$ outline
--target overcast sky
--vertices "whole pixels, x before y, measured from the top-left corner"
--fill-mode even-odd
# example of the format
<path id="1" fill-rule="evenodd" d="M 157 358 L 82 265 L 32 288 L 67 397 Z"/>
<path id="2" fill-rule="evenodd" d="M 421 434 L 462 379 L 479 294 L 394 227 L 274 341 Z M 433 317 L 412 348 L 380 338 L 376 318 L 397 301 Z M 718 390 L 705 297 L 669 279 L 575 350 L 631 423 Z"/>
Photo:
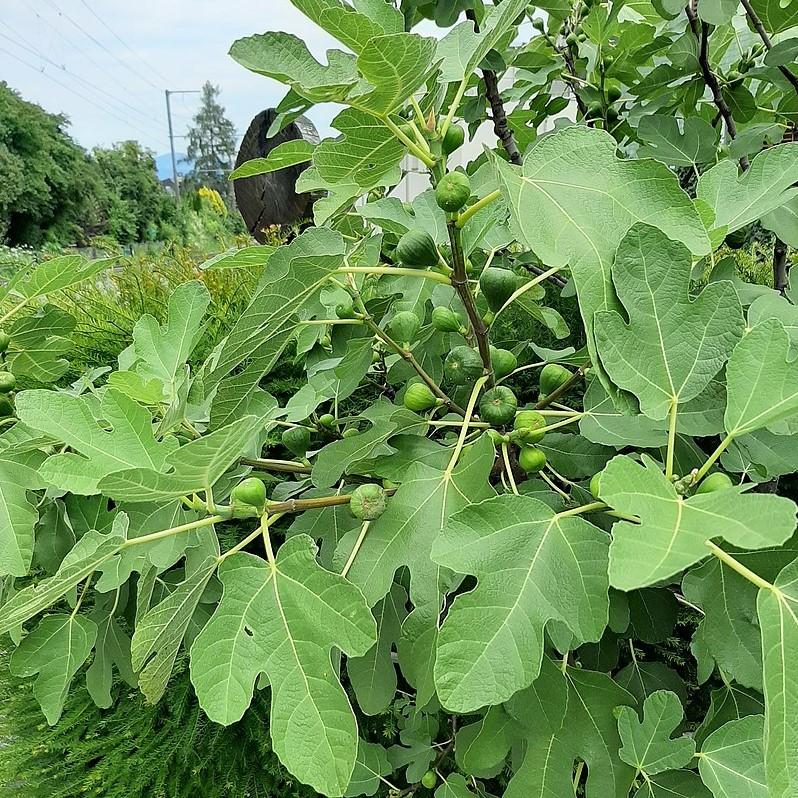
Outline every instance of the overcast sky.
<path id="1" fill-rule="evenodd" d="M 207 79 L 221 87 L 221 101 L 241 136 L 258 111 L 277 103 L 286 90 L 282 85 L 241 68 L 227 54 L 231 44 L 236 38 L 276 28 L 299 35 L 319 58 L 335 42 L 307 20 L 286 0 L 67 0 L 0 0 L 0 78 L 26 98 L 49 111 L 69 116 L 72 136 L 85 148 L 135 138 L 160 155 L 168 151 L 164 90 L 198 89 Z M 197 95 L 178 95 L 172 98 L 175 134 L 184 134 L 196 107 Z M 336 109 L 329 107 L 312 111 L 313 120 L 324 134 Z M 186 149 L 182 139 L 177 139 L 176 150 Z"/>

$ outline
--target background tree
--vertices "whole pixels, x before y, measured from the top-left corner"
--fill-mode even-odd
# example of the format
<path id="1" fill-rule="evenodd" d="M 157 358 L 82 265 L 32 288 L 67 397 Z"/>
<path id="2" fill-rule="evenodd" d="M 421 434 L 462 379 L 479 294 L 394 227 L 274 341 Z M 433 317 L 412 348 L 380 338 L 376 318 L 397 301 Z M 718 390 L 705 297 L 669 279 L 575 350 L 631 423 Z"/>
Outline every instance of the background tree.
<path id="1" fill-rule="evenodd" d="M 110 235 L 120 243 L 131 243 L 167 237 L 174 225 L 177 212 L 173 202 L 158 181 L 153 154 L 134 141 L 126 141 L 107 148 L 95 148 L 90 155 L 68 135 L 68 117 L 48 113 L 38 106 L 28 102 L 4 83 L 0 83 L 0 237 L 12 245 L 41 246 L 45 244 L 82 245 L 98 234 Z"/>
<path id="2" fill-rule="evenodd" d="M 200 108 L 193 120 L 193 124 L 188 133 L 188 159 L 194 164 L 187 178 L 193 186 L 205 185 L 218 191 L 222 196 L 231 197 L 227 177 L 234 162 L 236 139 L 234 124 L 225 117 L 225 108 L 217 101 L 221 90 L 207 81 L 203 86 Z"/>
<path id="3" fill-rule="evenodd" d="M 107 149 L 97 148 L 93 149 L 93 156 L 106 191 L 103 204 L 104 218 L 107 233 L 122 243 L 160 239 L 160 224 L 175 217 L 174 203 L 158 182 L 153 154 L 132 140 L 116 144 Z"/>
<path id="4" fill-rule="evenodd" d="M 68 121 L 65 116 L 50 114 L 38 106 L 25 101 L 5 83 L 0 84 L 0 234 L 11 243 L 38 246 L 49 241 L 64 242 L 78 241 L 82 236 L 82 229 L 92 229 L 98 221 L 96 199 L 99 187 L 99 176 L 85 151 L 80 148 L 65 131 Z"/>

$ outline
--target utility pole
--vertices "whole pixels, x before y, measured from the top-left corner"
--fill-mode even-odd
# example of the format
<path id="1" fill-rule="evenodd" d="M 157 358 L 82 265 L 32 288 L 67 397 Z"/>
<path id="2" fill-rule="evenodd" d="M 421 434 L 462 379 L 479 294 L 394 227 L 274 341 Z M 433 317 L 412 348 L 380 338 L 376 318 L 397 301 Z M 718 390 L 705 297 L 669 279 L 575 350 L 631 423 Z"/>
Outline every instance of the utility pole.
<path id="1" fill-rule="evenodd" d="M 170 95 L 177 94 L 202 93 L 200 90 L 187 90 L 179 91 L 166 89 L 165 94 L 168 126 L 170 145 L 173 180 L 176 202 L 179 203 L 180 199 L 179 177 L 178 176 L 174 141 L 175 137 L 173 131 L 170 100 Z"/>

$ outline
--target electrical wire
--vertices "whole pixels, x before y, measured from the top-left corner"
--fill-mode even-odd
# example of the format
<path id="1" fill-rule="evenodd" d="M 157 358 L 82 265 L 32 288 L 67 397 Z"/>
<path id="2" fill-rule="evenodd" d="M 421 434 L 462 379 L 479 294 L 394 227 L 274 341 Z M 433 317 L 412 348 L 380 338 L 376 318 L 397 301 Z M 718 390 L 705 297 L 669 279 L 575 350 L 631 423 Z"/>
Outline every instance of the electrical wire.
<path id="1" fill-rule="evenodd" d="M 109 71 L 107 62 L 102 64 L 93 57 L 88 50 L 83 47 L 66 33 L 67 28 L 63 25 L 54 25 L 44 13 L 40 13 L 34 6 L 22 3 L 22 8 L 33 13 L 36 18 L 36 24 L 47 28 L 55 34 L 68 48 L 69 54 L 74 53 L 85 59 L 96 68 L 97 74 L 106 75 Z M 150 91 L 145 89 L 147 95 L 142 95 L 140 90 L 134 90 L 114 75 L 113 79 L 116 87 L 116 94 L 123 94 L 129 97 L 140 99 L 143 108 L 146 101 L 149 113 L 145 114 L 150 120 L 154 118 L 160 119 L 161 115 L 160 104 L 160 91 L 158 99 L 158 111 L 155 110 L 155 100 L 149 97 Z M 16 35 L 21 37 L 19 32 L 15 31 Z M 12 29 L 7 23 L 6 28 Z"/>
<path id="2" fill-rule="evenodd" d="M 61 10 L 57 4 L 51 0 L 46 0 L 50 6 L 54 8 L 56 12 L 82 33 L 105 52 L 126 69 L 153 88 L 160 90 L 160 87 L 154 83 L 148 78 L 129 64 L 121 59 L 109 49 L 105 45 L 102 41 L 98 39 L 67 14 Z"/>
<path id="3" fill-rule="evenodd" d="M 139 115 L 146 124 L 151 126 L 153 131 L 157 130 L 159 134 L 163 134 L 165 129 L 154 123 L 151 117 L 136 107 L 94 83 L 67 69 L 65 65 L 57 63 L 44 54 L 37 50 L 20 36 L 22 44 L 1 31 L 0 36 L 34 57 L 38 58 L 56 68 L 93 90 L 105 96 L 115 103 Z M 6 29 L 12 30 L 7 24 Z"/>
<path id="4" fill-rule="evenodd" d="M 141 55 L 127 44 L 97 13 L 85 0 L 81 0 L 82 4 L 109 33 L 130 53 L 149 69 L 157 78 L 167 84 L 171 83 L 167 77 L 166 77 Z"/>
<path id="5" fill-rule="evenodd" d="M 37 19 L 38 23 L 48 28 L 56 34 L 61 40 L 67 44 L 71 52 L 75 52 L 91 63 L 94 67 L 102 72 L 107 71 L 107 68 L 92 57 L 89 52 L 83 49 L 65 34 L 61 27 L 54 26 L 46 17 L 41 14 L 33 7 L 24 7 L 33 13 Z"/>
<path id="6" fill-rule="evenodd" d="M 47 78 L 58 85 L 62 88 L 74 94 L 89 104 L 129 126 L 135 129 L 146 136 L 150 136 L 151 133 L 138 126 L 130 120 L 118 115 L 112 110 L 101 105 L 97 102 L 78 91 L 70 85 L 59 80 L 47 72 L 42 68 L 18 56 L 5 48 L 0 47 L 0 53 L 4 53 L 19 62 Z"/>

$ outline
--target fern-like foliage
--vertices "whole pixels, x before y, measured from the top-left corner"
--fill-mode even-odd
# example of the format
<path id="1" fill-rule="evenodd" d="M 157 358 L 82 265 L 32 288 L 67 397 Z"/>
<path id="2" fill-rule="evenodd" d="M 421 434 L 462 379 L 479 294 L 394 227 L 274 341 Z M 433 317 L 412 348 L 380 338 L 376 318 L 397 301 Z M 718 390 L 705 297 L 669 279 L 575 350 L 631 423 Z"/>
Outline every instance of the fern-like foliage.
<path id="1" fill-rule="evenodd" d="M 311 798 L 315 793 L 294 781 L 284 770 L 271 749 L 268 728 L 268 695 L 258 695 L 241 721 L 227 728 L 209 722 L 200 710 L 184 665 L 175 676 L 164 699 L 155 706 L 148 705 L 138 691 L 124 689 L 112 710 L 98 710 L 84 689 L 75 692 L 67 702 L 62 720 L 53 729 L 46 725 L 30 688 L 9 675 L 6 661 L 0 671 L 0 794 L 7 798 L 76 798 L 81 795 L 108 798 L 233 798 Z"/>

